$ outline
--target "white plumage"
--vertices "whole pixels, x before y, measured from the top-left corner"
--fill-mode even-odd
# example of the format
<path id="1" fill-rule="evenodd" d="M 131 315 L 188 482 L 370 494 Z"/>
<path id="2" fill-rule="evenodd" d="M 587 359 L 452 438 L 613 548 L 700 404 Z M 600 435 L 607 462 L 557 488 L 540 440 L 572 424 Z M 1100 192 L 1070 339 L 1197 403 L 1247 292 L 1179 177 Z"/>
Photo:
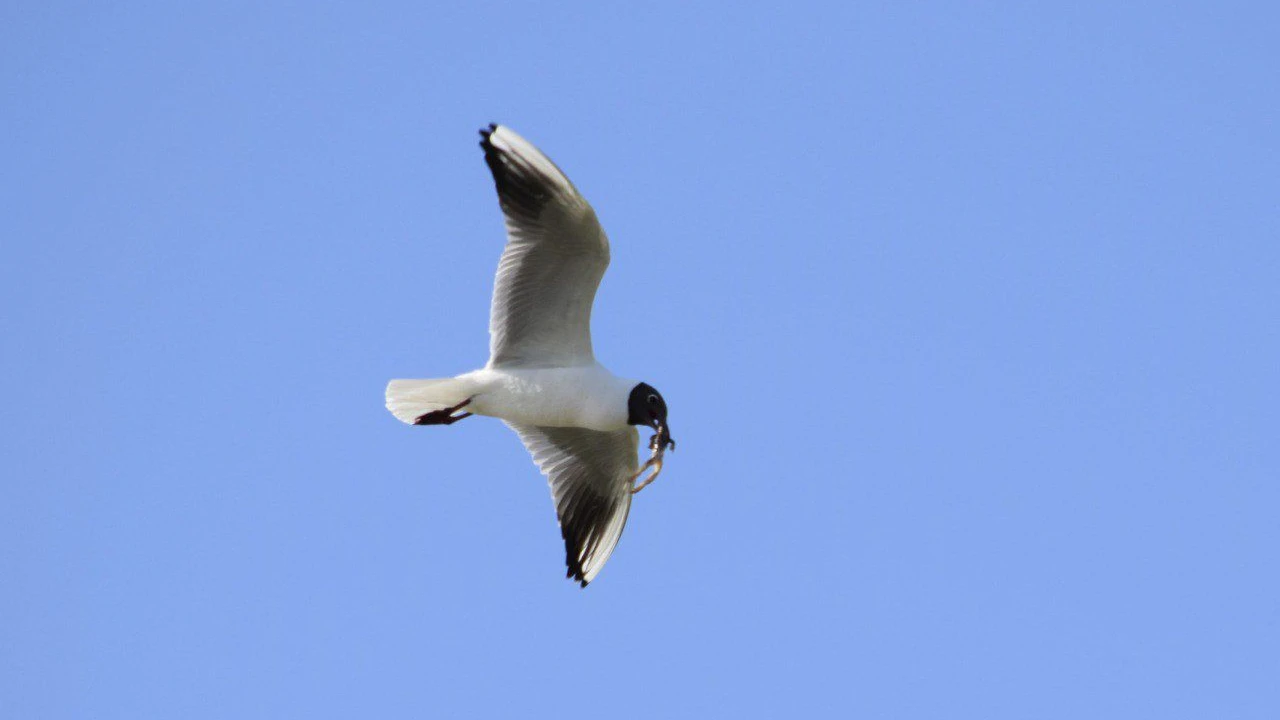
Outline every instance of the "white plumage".
<path id="1" fill-rule="evenodd" d="M 559 368 L 486 367 L 448 379 L 424 380 L 392 380 L 387 387 L 387 406 L 396 417 L 409 424 L 425 413 L 453 406 L 472 398 L 466 410 L 475 414 L 500 418 L 511 422 L 556 427 L 577 427 L 605 431 L 627 428 L 627 398 L 636 381 L 620 379 L 595 362 L 589 365 Z"/>
<path id="2" fill-rule="evenodd" d="M 506 223 L 508 241 L 497 270 L 490 319 L 490 358 L 485 367 L 450 379 L 392 380 L 386 388 L 386 406 L 398 419 L 411 424 L 450 424 L 470 414 L 502 418 L 518 435 L 549 480 L 565 544 L 568 574 L 584 586 L 595 578 L 615 548 L 627 519 L 638 465 L 636 424 L 647 424 L 666 434 L 666 407 L 657 391 L 645 384 L 615 376 L 595 360 L 589 331 L 594 296 L 609 262 L 609 242 L 590 206 L 555 163 L 510 129 L 495 125 L 482 132 L 485 158 L 493 174 Z"/>

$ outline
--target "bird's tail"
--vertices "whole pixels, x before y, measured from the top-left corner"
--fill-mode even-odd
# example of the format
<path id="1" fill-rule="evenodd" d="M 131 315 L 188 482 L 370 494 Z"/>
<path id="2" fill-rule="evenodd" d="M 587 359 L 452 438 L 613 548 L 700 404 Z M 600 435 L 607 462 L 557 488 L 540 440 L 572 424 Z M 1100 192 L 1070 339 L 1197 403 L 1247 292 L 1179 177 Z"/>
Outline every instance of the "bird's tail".
<path id="1" fill-rule="evenodd" d="M 468 399 L 471 394 L 471 384 L 461 378 L 445 378 L 443 379 L 401 379 L 391 380 L 386 389 L 386 407 L 396 417 L 406 423 L 413 424 L 414 420 L 425 413 L 454 406 Z"/>

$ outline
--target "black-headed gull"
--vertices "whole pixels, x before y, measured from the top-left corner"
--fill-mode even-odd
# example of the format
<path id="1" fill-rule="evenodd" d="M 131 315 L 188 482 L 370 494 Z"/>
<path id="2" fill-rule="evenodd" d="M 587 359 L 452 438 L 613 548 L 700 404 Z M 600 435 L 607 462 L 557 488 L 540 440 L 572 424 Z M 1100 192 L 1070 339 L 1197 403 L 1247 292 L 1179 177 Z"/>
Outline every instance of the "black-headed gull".
<path id="1" fill-rule="evenodd" d="M 651 465 L 657 469 L 639 488 L 649 483 L 661 468 L 662 452 L 673 445 L 667 420 L 667 407 L 660 393 L 649 384 L 617 377 L 595 360 L 590 335 L 590 318 L 594 296 L 610 259 L 609 242 L 591 207 L 560 169 L 534 146 L 507 127 L 492 124 L 481 132 L 485 160 L 493 174 L 509 238 L 498 265 L 490 317 L 490 359 L 484 368 L 446 379 L 392 380 L 386 388 L 386 406 L 398 419 L 413 425 L 450 425 L 473 414 L 500 418 L 517 433 L 550 484 L 566 549 L 567 575 L 585 586 L 596 577 L 616 546 L 626 522 L 638 476 Z M 657 430 L 649 445 L 654 455 L 640 467 L 637 450 L 639 425 Z"/>

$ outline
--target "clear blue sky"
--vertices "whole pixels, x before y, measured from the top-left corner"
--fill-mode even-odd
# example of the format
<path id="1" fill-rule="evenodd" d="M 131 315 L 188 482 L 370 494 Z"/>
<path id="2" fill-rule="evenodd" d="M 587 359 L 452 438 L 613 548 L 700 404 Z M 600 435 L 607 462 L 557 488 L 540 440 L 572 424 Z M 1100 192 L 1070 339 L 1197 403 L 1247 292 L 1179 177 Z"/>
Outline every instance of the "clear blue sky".
<path id="1" fill-rule="evenodd" d="M 546 3 L 138 3 L 20 3 L 1 9 L 0 243 L 0 715 L 9 718 L 669 717 L 1068 718 L 1274 718 L 1280 716 L 1280 56 L 1274 3 L 779 3 L 777 8 L 650 3 L 549 9 Z M 387 378 L 456 374 L 485 362 L 489 292 L 504 234 L 475 130 L 492 120 L 507 123 L 549 152 L 595 205 L 615 248 L 595 312 L 596 354 L 617 372 L 652 382 L 666 394 L 679 447 L 658 483 L 639 496 L 617 554 L 587 591 L 563 580 L 562 549 L 545 483 L 510 430 L 482 417 L 448 428 L 406 428 L 381 406 Z"/>

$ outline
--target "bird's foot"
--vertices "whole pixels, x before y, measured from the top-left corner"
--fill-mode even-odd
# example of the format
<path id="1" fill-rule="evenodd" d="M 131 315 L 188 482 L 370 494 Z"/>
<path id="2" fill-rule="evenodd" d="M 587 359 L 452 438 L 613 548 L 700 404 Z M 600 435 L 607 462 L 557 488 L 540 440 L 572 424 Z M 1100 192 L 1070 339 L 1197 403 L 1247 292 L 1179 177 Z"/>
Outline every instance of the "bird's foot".
<path id="1" fill-rule="evenodd" d="M 414 421 L 413 425 L 450 425 L 472 415 L 470 412 L 465 412 L 459 415 L 452 414 L 470 404 L 472 399 L 468 399 L 452 407 L 426 413 L 417 417 Z"/>

